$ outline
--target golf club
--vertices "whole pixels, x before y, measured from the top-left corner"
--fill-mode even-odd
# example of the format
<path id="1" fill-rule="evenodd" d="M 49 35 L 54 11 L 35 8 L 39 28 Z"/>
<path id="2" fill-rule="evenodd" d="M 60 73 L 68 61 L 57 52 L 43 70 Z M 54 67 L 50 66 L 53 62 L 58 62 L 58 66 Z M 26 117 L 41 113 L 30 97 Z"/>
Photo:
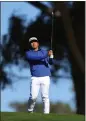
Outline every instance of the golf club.
<path id="1" fill-rule="evenodd" d="M 52 11 L 52 25 L 51 36 L 51 49 L 52 51 L 52 47 L 53 37 L 53 31 L 54 19 L 54 13 Z"/>

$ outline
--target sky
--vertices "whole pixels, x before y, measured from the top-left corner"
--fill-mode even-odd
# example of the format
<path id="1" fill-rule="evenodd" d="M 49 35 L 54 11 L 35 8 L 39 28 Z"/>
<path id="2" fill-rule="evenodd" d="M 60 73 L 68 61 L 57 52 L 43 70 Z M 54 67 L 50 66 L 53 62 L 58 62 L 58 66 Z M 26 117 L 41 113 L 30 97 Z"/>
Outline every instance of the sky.
<path id="1" fill-rule="evenodd" d="M 10 112 L 16 111 L 10 107 L 9 108 L 9 103 L 17 101 L 18 102 L 25 102 L 27 101 L 29 97 L 29 93 L 30 79 L 30 73 L 29 68 L 27 69 L 23 69 L 20 71 L 18 66 L 11 66 L 10 70 L 8 71 L 11 71 L 15 73 L 21 75 L 26 76 L 29 78 L 27 79 L 20 80 L 14 79 L 17 81 L 13 83 L 12 87 L 7 87 L 5 90 L 1 91 L 1 111 L 12 111 Z M 31 21 L 35 21 L 37 16 L 40 14 L 40 10 L 25 2 L 1 2 L 1 35 L 7 34 L 8 33 L 9 19 L 9 18 L 12 14 L 25 16 L 25 25 L 26 25 Z M 68 103 L 71 107 L 74 110 L 76 107 L 74 102 L 75 94 L 71 89 L 73 88 L 73 84 L 72 79 L 59 79 L 56 84 L 52 83 L 52 79 L 51 78 L 50 91 L 50 101 L 54 102 L 52 103 L 59 101 L 66 103 Z M 40 92 L 37 101 L 37 102 L 41 102 L 41 99 Z M 60 70 L 59 73 L 64 73 L 64 72 Z"/>

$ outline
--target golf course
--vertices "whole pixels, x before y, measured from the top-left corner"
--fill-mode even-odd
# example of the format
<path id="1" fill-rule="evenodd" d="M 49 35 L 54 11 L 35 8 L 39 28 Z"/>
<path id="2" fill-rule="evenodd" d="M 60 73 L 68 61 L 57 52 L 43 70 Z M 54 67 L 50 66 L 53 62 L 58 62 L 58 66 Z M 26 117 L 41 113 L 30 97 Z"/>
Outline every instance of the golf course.
<path id="1" fill-rule="evenodd" d="M 56 114 L 50 114 L 52 113 L 48 114 L 45 114 L 47 115 L 40 113 L 36 113 L 30 114 L 26 112 L 1 112 L 1 121 L 85 121 L 85 116 L 81 115 L 72 114 L 70 115 L 66 114 L 62 115 Z"/>

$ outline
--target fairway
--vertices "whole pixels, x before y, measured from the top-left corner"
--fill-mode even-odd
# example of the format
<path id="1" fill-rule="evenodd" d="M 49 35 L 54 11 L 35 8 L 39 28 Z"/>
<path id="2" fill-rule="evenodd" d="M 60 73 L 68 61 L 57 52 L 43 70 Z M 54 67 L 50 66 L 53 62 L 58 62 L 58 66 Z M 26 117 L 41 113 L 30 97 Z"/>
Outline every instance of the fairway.
<path id="1" fill-rule="evenodd" d="M 73 115 L 75 114 L 71 115 L 66 115 L 65 113 L 65 115 L 51 114 L 47 114 L 45 115 L 40 113 L 36 113 L 30 114 L 26 112 L 10 112 L 12 113 L 8 112 L 5 112 L 1 113 L 1 121 L 85 121 L 85 117 L 82 115 Z"/>

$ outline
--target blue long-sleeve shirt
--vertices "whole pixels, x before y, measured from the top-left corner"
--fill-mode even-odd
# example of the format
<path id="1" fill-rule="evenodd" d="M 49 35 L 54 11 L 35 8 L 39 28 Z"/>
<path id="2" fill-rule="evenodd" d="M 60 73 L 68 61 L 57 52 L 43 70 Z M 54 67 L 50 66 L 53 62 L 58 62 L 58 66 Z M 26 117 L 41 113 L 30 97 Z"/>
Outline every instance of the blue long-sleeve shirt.
<path id="1" fill-rule="evenodd" d="M 31 75 L 36 77 L 51 76 L 51 72 L 49 66 L 49 64 L 52 64 L 52 58 L 49 58 L 48 53 L 46 50 L 40 49 L 38 51 L 30 50 L 26 52 L 26 58 L 28 59 L 30 66 Z"/>

